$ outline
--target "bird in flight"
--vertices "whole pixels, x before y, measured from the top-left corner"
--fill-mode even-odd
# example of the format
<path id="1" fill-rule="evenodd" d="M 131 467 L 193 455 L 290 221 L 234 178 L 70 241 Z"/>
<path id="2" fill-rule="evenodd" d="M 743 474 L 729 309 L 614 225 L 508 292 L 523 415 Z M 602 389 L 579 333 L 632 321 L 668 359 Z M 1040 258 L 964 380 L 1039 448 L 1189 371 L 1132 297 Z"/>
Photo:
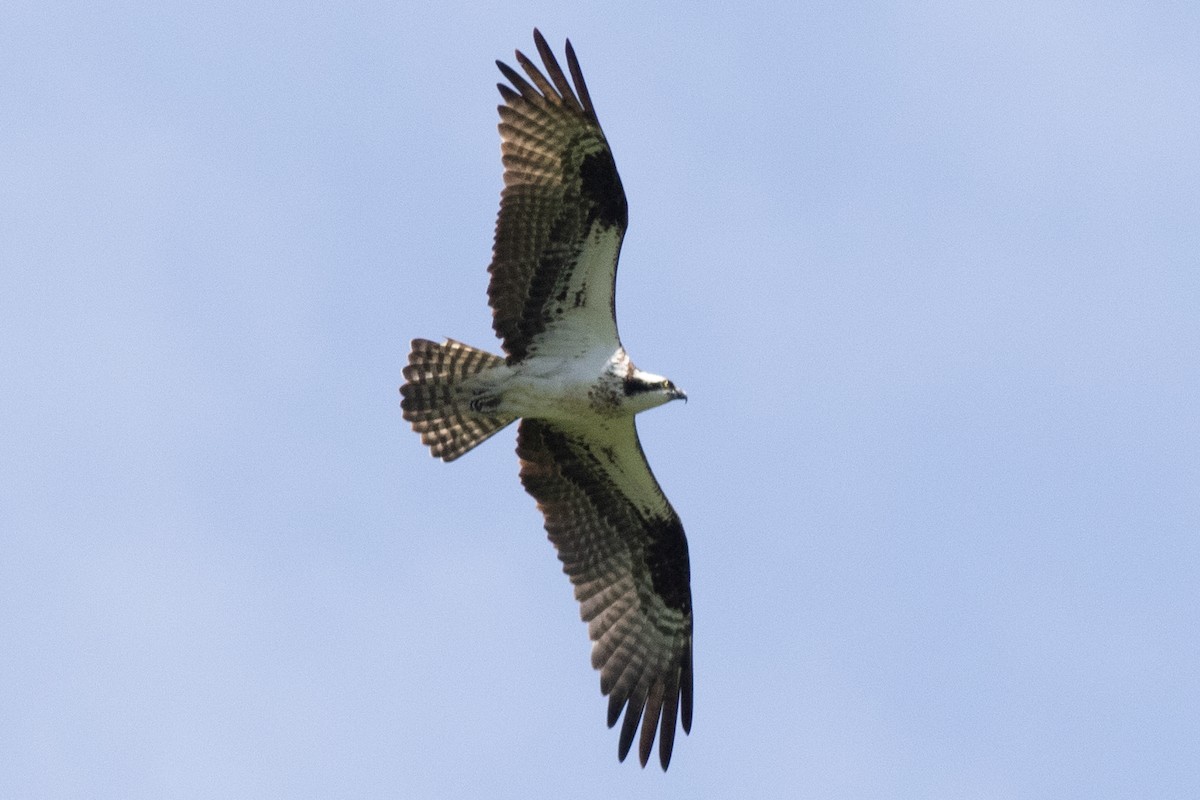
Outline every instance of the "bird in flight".
<path id="1" fill-rule="evenodd" d="M 504 103 L 499 106 L 504 185 L 496 227 L 488 295 L 504 357 L 454 341 L 413 340 L 401 390 L 403 415 L 435 457 L 451 462 L 520 418 L 517 441 L 521 481 L 543 514 L 547 533 L 571 582 L 592 642 L 592 666 L 600 672 L 602 694 L 609 696 L 607 724 L 613 727 L 624 714 L 617 753 L 623 762 L 641 725 L 638 754 L 644 768 L 658 736 L 660 764 L 666 770 L 671 757 L 678 717 L 686 734 L 691 728 L 693 689 L 693 626 L 688 548 L 681 522 L 650 470 L 636 431 L 635 414 L 687 396 L 668 379 L 636 368 L 618 339 L 614 302 L 617 262 L 627 223 L 627 202 L 618 173 L 570 42 L 566 42 L 567 77 L 541 33 L 533 30 L 544 73 L 519 50 L 514 56 L 528 78 L 502 62 L 496 63 L 508 84 L 497 84 Z"/>

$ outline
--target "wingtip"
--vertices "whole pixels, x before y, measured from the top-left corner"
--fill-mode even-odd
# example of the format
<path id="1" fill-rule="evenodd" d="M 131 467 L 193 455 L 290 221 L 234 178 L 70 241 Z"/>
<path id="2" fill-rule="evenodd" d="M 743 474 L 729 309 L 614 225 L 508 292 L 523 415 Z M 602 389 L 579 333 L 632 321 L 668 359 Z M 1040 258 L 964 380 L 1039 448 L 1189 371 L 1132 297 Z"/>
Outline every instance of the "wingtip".
<path id="1" fill-rule="evenodd" d="M 623 763 L 628 755 L 632 741 L 631 738 L 629 743 L 619 742 L 618 751 L 618 759 L 619 763 Z"/>

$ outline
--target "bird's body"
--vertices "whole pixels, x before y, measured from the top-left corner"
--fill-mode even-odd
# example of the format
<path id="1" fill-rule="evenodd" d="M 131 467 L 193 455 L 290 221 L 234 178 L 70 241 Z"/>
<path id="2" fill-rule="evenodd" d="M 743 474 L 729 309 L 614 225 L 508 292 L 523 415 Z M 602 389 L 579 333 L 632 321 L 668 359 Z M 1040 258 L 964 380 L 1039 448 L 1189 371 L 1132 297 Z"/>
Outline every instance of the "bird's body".
<path id="1" fill-rule="evenodd" d="M 511 418 L 537 418 L 551 421 L 598 425 L 615 418 L 627 417 L 674 398 L 660 393 L 650 392 L 627 394 L 625 388 L 632 375 L 642 384 L 661 385 L 666 379 L 636 369 L 622 347 L 611 353 L 600 351 L 585 352 L 575 357 L 555 355 L 539 355 L 513 365 L 499 365 L 475 377 L 471 385 L 476 394 L 472 401 L 478 410 L 488 410 Z"/>
<path id="2" fill-rule="evenodd" d="M 516 56 L 532 83 L 497 61 L 513 88 L 501 84 L 500 126 L 505 177 L 488 293 L 505 358 L 455 341 L 413 340 L 402 393 L 404 415 L 436 456 L 450 462 L 520 418 L 517 449 L 522 482 L 544 513 L 547 531 L 572 582 L 593 642 L 592 663 L 601 673 L 601 689 L 609 698 L 609 726 L 624 715 L 618 754 L 623 760 L 640 725 L 639 757 L 644 766 L 658 732 L 662 768 L 669 764 L 678 713 L 686 733 L 690 728 L 692 708 L 692 618 L 688 553 L 682 525 L 649 469 L 633 423 L 637 413 L 686 396 L 667 379 L 635 368 L 620 342 L 615 319 L 614 289 L 617 261 L 627 222 L 627 206 L 620 180 L 569 41 L 566 53 L 574 89 L 538 31 L 534 36 L 549 79 L 519 51 Z"/>

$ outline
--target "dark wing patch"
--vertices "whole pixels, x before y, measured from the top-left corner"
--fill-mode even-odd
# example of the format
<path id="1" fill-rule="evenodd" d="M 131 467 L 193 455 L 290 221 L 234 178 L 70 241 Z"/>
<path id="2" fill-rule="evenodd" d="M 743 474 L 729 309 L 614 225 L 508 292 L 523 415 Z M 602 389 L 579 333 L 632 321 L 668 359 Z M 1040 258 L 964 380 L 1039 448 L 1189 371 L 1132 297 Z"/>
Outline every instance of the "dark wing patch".
<path id="1" fill-rule="evenodd" d="M 670 761 L 678 713 L 685 733 L 690 731 L 692 714 L 692 616 L 688 551 L 682 525 L 654 479 L 639 445 L 632 417 L 604 430 L 573 430 L 538 420 L 521 420 L 517 452 L 521 460 L 521 480 L 544 514 L 546 530 L 572 583 L 593 643 L 592 663 L 601 673 L 601 691 L 609 697 L 608 726 L 613 726 L 625 711 L 619 742 L 619 759 L 625 759 L 640 724 L 639 760 L 645 766 L 658 733 L 660 763 L 665 771 Z"/>
<path id="2" fill-rule="evenodd" d="M 580 168 L 581 193 L 590 203 L 588 223 L 598 222 L 605 227 L 619 226 L 622 230 L 628 227 L 628 208 L 615 163 L 610 151 L 606 149 L 590 153 L 584 158 Z"/>
<path id="3" fill-rule="evenodd" d="M 560 305 L 568 287 L 586 284 L 588 301 L 602 305 L 611 314 L 617 257 L 628 218 L 626 199 L 609 146 L 597 119 L 572 46 L 565 47 L 574 89 L 540 32 L 534 31 L 535 41 L 546 70 L 545 75 L 519 50 L 515 55 L 529 80 L 498 60 L 497 65 L 511 85 L 497 84 L 505 103 L 499 107 L 504 181 L 490 273 L 489 301 L 493 309 L 493 325 L 511 364 L 526 358 L 535 339 L 572 307 Z M 614 321 L 605 335 L 616 336 Z M 573 274 L 584 271 L 597 271 L 596 275 Z"/>

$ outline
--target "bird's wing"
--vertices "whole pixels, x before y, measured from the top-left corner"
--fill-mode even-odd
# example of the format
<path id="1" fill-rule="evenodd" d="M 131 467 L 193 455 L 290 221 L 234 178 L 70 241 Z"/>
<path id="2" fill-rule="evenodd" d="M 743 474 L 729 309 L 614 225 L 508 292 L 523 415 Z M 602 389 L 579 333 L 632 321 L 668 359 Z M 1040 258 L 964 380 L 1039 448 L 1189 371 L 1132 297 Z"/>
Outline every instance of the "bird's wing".
<path id="1" fill-rule="evenodd" d="M 533 31 L 546 76 L 519 50 L 515 57 L 530 79 L 497 60 L 497 65 L 511 85 L 497 84 L 505 103 L 499 106 L 504 181 L 490 272 L 489 301 L 493 309 L 493 325 L 512 364 L 534 351 L 601 343 L 619 347 L 613 302 L 617 261 L 627 222 L 627 203 L 613 158 L 599 123 L 570 41 L 565 48 L 573 88 L 540 32 Z"/>
<path id="2" fill-rule="evenodd" d="M 646 765 L 658 729 L 660 762 L 666 770 L 671 755 L 678 711 L 685 732 L 690 731 L 692 712 L 692 616 L 688 548 L 681 522 L 660 489 L 643 454 L 632 418 L 614 420 L 610 427 L 581 429 L 529 418 L 521 421 L 518 439 L 522 483 L 543 511 L 546 529 L 572 582 L 593 642 L 592 663 L 601 673 L 601 692 L 609 696 L 608 723 L 611 728 L 624 711 L 618 757 L 625 759 L 640 722 L 639 758 Z"/>

